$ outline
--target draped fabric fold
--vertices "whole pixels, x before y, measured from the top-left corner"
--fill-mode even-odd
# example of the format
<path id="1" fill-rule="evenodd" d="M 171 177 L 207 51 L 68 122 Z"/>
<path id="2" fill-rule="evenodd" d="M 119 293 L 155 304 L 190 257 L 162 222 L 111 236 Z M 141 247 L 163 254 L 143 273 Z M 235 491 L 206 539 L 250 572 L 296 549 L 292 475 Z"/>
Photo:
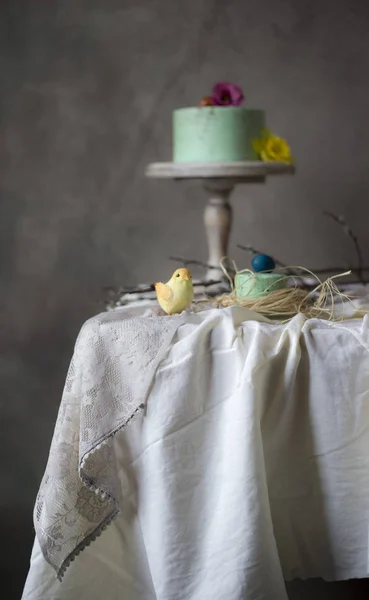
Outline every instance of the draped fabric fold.
<path id="1" fill-rule="evenodd" d="M 104 313 L 86 322 L 79 334 L 67 376 L 56 424 L 47 465 L 37 498 L 34 513 L 34 523 L 39 542 L 46 560 L 53 566 L 61 579 L 67 566 L 81 550 L 99 535 L 119 512 L 119 483 L 112 441 L 112 436 L 130 423 L 144 407 L 147 394 L 152 383 L 157 366 L 167 350 L 175 332 L 182 321 L 182 317 L 137 316 L 130 311 L 122 310 L 116 312 Z"/>

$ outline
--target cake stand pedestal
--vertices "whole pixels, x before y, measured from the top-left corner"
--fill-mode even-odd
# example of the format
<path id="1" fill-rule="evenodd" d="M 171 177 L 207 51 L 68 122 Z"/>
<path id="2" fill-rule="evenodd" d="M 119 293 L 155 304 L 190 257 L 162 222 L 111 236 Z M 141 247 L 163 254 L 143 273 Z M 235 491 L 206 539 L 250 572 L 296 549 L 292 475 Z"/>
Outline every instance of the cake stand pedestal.
<path id="1" fill-rule="evenodd" d="M 221 259 L 227 255 L 229 238 L 232 224 L 232 209 L 229 200 L 235 185 L 249 183 L 264 183 L 268 175 L 294 174 L 294 167 L 284 163 L 255 161 L 253 162 L 214 163 L 175 163 L 167 162 L 149 164 L 146 169 L 146 176 L 150 178 L 181 180 L 197 180 L 202 183 L 208 197 L 208 201 L 204 213 L 204 221 L 208 245 L 209 256 L 208 265 L 212 267 L 207 270 L 206 280 L 220 280 L 225 276 L 219 266 Z"/>

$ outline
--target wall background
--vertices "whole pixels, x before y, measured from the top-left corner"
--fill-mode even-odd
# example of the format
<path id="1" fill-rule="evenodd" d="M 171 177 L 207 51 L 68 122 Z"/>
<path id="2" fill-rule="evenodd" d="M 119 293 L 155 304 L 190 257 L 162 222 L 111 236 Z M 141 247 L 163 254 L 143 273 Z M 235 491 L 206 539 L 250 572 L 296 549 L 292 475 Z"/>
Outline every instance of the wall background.
<path id="1" fill-rule="evenodd" d="M 195 104 L 219 78 L 237 82 L 244 88 L 249 105 L 266 109 L 271 127 L 290 141 L 299 167 L 295 178 L 271 179 L 266 186 L 239 187 L 232 201 L 236 217 L 230 254 L 245 267 L 249 259 L 234 248 L 236 243 L 251 243 L 289 263 L 318 267 L 355 258 L 352 248 L 335 224 L 321 217 L 323 209 L 345 214 L 359 236 L 369 264 L 369 247 L 367 243 L 369 178 L 368 159 L 369 41 L 369 4 L 364 0 L 204 0 L 53 0 L 2 0 L 0 7 L 0 264 L 1 489 L 0 527 L 7 540 L 0 565 L 9 588 L 7 600 L 18 598 L 25 578 L 33 535 L 32 508 L 46 460 L 63 384 L 75 337 L 84 320 L 101 309 L 104 285 L 132 284 L 168 277 L 174 265 L 166 259 L 172 254 L 207 260 L 202 221 L 204 197 L 198 186 L 144 180 L 143 171 L 147 162 L 171 158 L 171 112 L 176 107 Z M 344 584 L 307 583 L 290 585 L 291 598 L 367 598 L 367 582 Z"/>

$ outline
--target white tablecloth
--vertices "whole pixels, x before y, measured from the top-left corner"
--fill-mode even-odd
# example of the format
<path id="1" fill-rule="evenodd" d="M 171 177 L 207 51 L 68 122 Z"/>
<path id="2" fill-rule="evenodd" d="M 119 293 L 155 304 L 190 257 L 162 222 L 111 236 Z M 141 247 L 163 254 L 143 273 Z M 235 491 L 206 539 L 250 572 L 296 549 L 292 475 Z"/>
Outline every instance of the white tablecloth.
<path id="1" fill-rule="evenodd" d="M 368 577 L 369 487 L 369 319 L 332 323 L 295 317 L 288 325 L 272 325 L 239 307 L 188 315 L 159 366 L 144 414 L 114 438 L 114 450 L 120 473 L 120 513 L 104 533 L 74 560 L 60 583 L 35 542 L 23 600 L 240 600 L 287 600 L 284 580 L 318 576 L 331 580 Z"/>

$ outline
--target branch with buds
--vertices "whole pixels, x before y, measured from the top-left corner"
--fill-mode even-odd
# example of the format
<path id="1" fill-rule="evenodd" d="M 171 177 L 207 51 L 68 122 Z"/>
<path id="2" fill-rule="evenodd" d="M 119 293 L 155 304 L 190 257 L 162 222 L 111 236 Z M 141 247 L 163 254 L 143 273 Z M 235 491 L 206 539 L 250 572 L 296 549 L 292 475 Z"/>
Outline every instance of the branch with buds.
<path id="1" fill-rule="evenodd" d="M 361 283 L 369 283 L 369 280 L 364 278 L 364 273 L 369 271 L 369 266 L 364 266 L 363 261 L 363 255 L 358 238 L 346 221 L 343 216 L 338 216 L 330 212 L 322 213 L 341 226 L 344 234 L 347 237 L 353 242 L 357 258 L 357 266 L 335 266 L 316 269 L 310 269 L 315 274 L 319 274 L 339 273 L 345 271 L 349 268 L 352 273 L 356 275 Z M 115 289 L 111 287 L 104 288 L 104 291 L 110 295 L 113 303 L 125 295 L 135 294 L 142 295 L 155 291 L 155 284 L 141 285 L 131 288 L 123 288 Z M 184 267 L 197 266 L 206 270 L 219 268 L 196 259 L 170 256 L 169 260 L 182 264 Z M 195 288 L 210 288 L 211 286 L 224 285 L 226 281 L 214 280 L 210 281 L 200 279 L 193 282 Z M 286 269 L 286 274 L 293 275 L 300 275 L 304 272 L 297 269 L 287 269 L 287 265 L 275 257 L 273 257 L 275 262 L 278 267 Z M 251 245 L 245 245 L 237 244 L 238 248 L 247 252 L 252 255 L 261 254 L 265 254 L 265 252 L 258 249 Z M 304 281 L 300 284 L 305 287 Z M 230 273 L 231 277 L 235 273 Z"/>

